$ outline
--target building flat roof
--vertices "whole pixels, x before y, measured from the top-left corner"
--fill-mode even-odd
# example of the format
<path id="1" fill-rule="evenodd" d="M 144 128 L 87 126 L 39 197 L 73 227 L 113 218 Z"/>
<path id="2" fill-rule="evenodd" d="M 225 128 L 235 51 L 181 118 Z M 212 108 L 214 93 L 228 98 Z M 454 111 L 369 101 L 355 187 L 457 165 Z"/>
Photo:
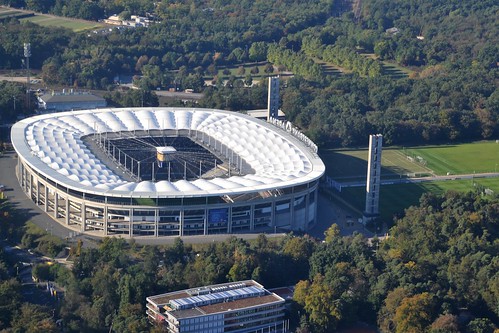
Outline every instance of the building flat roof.
<path id="1" fill-rule="evenodd" d="M 120 197 L 138 197 L 143 198 L 204 196 L 260 192 L 308 183 L 318 179 L 324 174 L 325 166 L 319 157 L 301 141 L 289 133 L 271 124 L 240 113 L 209 109 L 179 108 L 124 108 L 75 111 L 47 114 L 21 120 L 12 127 L 11 137 L 14 148 L 21 158 L 39 173 L 68 188 L 87 193 Z M 131 182 L 109 168 L 90 151 L 81 138 L 95 133 L 158 130 L 162 129 L 177 130 L 195 130 L 220 142 L 240 156 L 255 172 L 241 176 L 235 175 L 229 178 L 222 178 L 152 182 L 152 181 Z"/>
<path id="2" fill-rule="evenodd" d="M 200 307 L 201 311 L 207 314 L 211 314 L 247 308 L 262 305 L 274 303 L 282 303 L 285 301 L 277 295 L 273 294 L 236 300 L 231 302 L 222 303 L 218 303 L 210 305 Z"/>
<path id="3" fill-rule="evenodd" d="M 200 308 L 190 308 L 192 309 L 187 309 L 171 312 L 169 313 L 172 314 L 176 319 L 190 318 L 204 315 L 207 313 L 203 312 Z"/>
<path id="4" fill-rule="evenodd" d="M 284 303 L 284 299 L 277 295 L 268 291 L 264 287 L 253 280 L 247 280 L 235 283 L 227 283 L 208 286 L 196 289 L 184 290 L 153 296 L 147 297 L 148 301 L 178 319 L 219 313 L 275 303 Z M 211 304 L 201 305 L 191 303 L 192 306 L 184 309 L 174 309 L 169 307 L 169 305 L 182 304 L 189 303 L 190 300 L 197 298 L 196 293 L 200 291 L 208 299 L 212 294 L 214 298 L 219 298 L 220 291 L 220 290 L 226 290 L 234 293 L 245 294 L 249 288 L 253 292 L 258 289 L 261 293 L 258 295 L 253 295 L 237 299 L 220 299 Z M 206 292 L 211 291 L 211 293 Z"/>
<path id="5" fill-rule="evenodd" d="M 187 297 L 191 296 L 184 290 L 180 291 L 170 293 L 157 295 L 148 297 L 148 299 L 158 306 L 163 306 L 169 303 L 170 300 Z"/>
<path id="6" fill-rule="evenodd" d="M 56 103 L 79 102 L 102 102 L 106 100 L 99 96 L 88 93 L 62 93 L 48 94 L 48 93 L 38 97 L 42 100 L 47 103 Z"/>

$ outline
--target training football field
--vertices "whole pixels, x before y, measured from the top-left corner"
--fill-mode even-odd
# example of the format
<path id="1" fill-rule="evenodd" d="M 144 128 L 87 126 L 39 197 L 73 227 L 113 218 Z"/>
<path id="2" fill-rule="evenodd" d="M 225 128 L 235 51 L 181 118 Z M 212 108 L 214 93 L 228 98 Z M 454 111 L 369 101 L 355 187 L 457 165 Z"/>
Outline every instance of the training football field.
<path id="1" fill-rule="evenodd" d="M 499 144 L 494 141 L 483 141 L 479 142 L 453 145 L 427 146 L 404 148 L 384 148 L 382 154 L 382 178 L 414 177 L 452 174 L 450 175 L 495 172 L 499 172 Z M 380 211 L 382 220 L 391 224 L 395 216 L 401 216 L 406 208 L 412 205 L 417 205 L 422 194 L 429 192 L 439 195 L 449 190 L 464 192 L 476 190 L 483 191 L 487 188 L 489 193 L 499 194 L 499 178 L 488 178 L 486 179 L 456 180 L 435 181 L 413 184 L 403 184 L 383 185 L 380 190 Z M 326 166 L 326 174 L 337 181 L 342 182 L 357 180 L 364 181 L 366 177 L 368 149 L 346 150 L 324 150 L 320 154 Z M 365 187 L 343 187 L 339 196 L 349 203 L 359 211 L 363 211 L 365 203 Z"/>
<path id="2" fill-rule="evenodd" d="M 365 179 L 367 170 L 368 149 L 360 149 L 358 150 L 327 150 L 319 153 L 326 166 L 326 172 L 328 176 L 340 181 L 343 179 Z M 406 176 L 421 176 L 431 174 L 431 170 L 422 164 L 403 154 L 403 151 L 397 148 L 388 148 L 383 150 L 382 155 L 382 168 L 381 172 L 383 178 Z"/>

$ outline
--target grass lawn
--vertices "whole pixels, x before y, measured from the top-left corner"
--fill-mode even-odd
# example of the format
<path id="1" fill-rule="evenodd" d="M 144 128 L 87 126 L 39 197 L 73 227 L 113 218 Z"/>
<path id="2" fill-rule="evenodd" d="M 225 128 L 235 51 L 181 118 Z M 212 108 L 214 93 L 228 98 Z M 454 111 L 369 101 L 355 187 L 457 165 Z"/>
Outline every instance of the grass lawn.
<path id="1" fill-rule="evenodd" d="M 499 170 L 499 144 L 494 141 L 483 141 L 479 142 L 455 145 L 448 145 L 424 147 L 405 148 L 404 153 L 415 158 L 420 157 L 426 161 L 426 166 L 434 171 L 437 175 L 444 175 L 448 173 L 453 174 L 481 173 L 488 172 L 495 172 Z"/>
<path id="2" fill-rule="evenodd" d="M 21 19 L 21 21 L 28 21 L 35 24 L 42 26 L 48 26 L 61 27 L 69 29 L 76 32 L 84 31 L 103 27 L 106 26 L 97 22 L 89 21 L 78 20 L 60 17 L 48 16 L 50 15 L 37 14 L 37 15 Z"/>
<path id="3" fill-rule="evenodd" d="M 10 17 L 14 17 L 22 15 L 24 15 L 24 13 L 20 11 L 13 10 L 9 10 L 4 8 L 0 8 L 0 19 L 2 19 Z"/>
<path id="4" fill-rule="evenodd" d="M 28 21 L 41 26 L 48 26 L 61 27 L 69 29 L 77 32 L 100 28 L 107 26 L 97 22 L 92 21 L 78 20 L 69 18 L 61 17 L 57 17 L 50 15 L 40 14 L 36 14 L 33 16 L 23 17 L 19 20 L 22 22 L 26 22 Z M 12 8 L 0 7 L 0 20 L 9 17 L 14 17 L 21 16 L 32 15 L 32 12 L 28 11 L 18 10 L 12 9 Z"/>
<path id="5" fill-rule="evenodd" d="M 341 68 L 331 63 L 326 62 L 317 58 L 312 58 L 313 61 L 321 66 L 325 74 L 336 77 L 339 77 L 345 74 L 349 74 L 353 71 L 342 68 Z"/>
<path id="6" fill-rule="evenodd" d="M 356 150 L 324 150 L 319 153 L 326 166 L 326 171 L 327 175 L 337 180 L 358 179 L 363 179 L 366 177 L 367 167 L 368 149 L 360 149 Z M 387 178 L 399 177 L 402 175 L 423 175 L 431 173 L 431 170 L 418 163 L 412 162 L 397 148 L 385 148 L 382 153 L 382 177 Z"/>
<path id="7" fill-rule="evenodd" d="M 423 193 L 430 192 L 440 195 L 449 190 L 464 192 L 475 190 L 479 187 L 488 188 L 494 191 L 494 193 L 499 193 L 499 178 L 487 178 L 489 179 L 459 180 L 421 183 L 415 184 L 404 184 L 382 185 L 380 191 L 380 210 L 381 218 L 384 222 L 391 223 L 394 216 L 400 216 L 408 206 L 419 204 L 419 199 Z M 365 206 L 365 187 L 352 187 L 344 188 L 338 195 L 360 211 L 363 211 Z"/>
<path id="8" fill-rule="evenodd" d="M 438 175 L 453 174 L 468 174 L 499 171 L 499 144 L 494 141 L 483 141 L 473 143 L 450 145 L 414 147 L 408 148 L 384 148 L 382 155 L 382 178 L 395 178 L 408 175 L 413 176 L 421 176 L 433 173 Z M 388 223 L 392 222 L 393 216 L 402 214 L 405 209 L 412 205 L 418 205 L 421 194 L 428 192 L 439 194 L 449 190 L 462 191 L 470 191 L 480 187 L 492 189 L 495 193 L 499 193 L 499 178 L 488 178 L 488 179 L 462 180 L 453 180 L 412 184 L 382 185 L 380 195 L 380 208 L 381 218 Z M 368 149 L 358 149 L 356 150 L 321 150 L 320 155 L 326 166 L 326 174 L 337 181 L 364 180 L 366 176 Z M 344 188 L 338 195 L 358 210 L 363 211 L 365 203 L 365 187 L 355 187 L 353 188 Z M 416 162 L 419 158 L 423 163 Z"/>
<path id="9" fill-rule="evenodd" d="M 478 142 L 454 145 L 426 146 L 403 148 L 384 148 L 382 155 L 382 177 L 422 176 L 434 173 L 438 175 L 455 174 L 466 174 L 492 172 L 499 172 L 499 144 L 494 141 L 482 141 Z M 361 179 L 366 176 L 368 149 L 346 150 L 320 150 L 320 155 L 326 166 L 327 175 L 337 180 L 346 179 Z M 417 163 L 418 159 L 423 163 Z"/>
<path id="10" fill-rule="evenodd" d="M 389 76 L 394 79 L 399 79 L 408 77 L 411 72 L 411 71 L 396 64 L 390 63 L 385 61 L 381 61 L 382 64 L 383 74 Z"/>
<path id="11" fill-rule="evenodd" d="M 404 67 L 403 67 L 397 64 L 385 61 L 380 61 L 382 65 L 383 73 L 383 75 L 385 75 L 389 76 L 394 79 L 406 78 L 407 77 L 412 73 L 414 72 L 409 69 Z M 373 59 L 377 59 L 377 55 L 370 53 L 365 53 L 361 55 L 363 55 L 369 58 Z"/>

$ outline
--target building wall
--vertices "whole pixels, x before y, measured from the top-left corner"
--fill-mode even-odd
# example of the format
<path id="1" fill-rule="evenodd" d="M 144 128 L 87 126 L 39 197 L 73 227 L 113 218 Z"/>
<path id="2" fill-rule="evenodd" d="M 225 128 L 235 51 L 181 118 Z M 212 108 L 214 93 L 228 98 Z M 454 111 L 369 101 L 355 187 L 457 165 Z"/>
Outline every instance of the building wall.
<path id="1" fill-rule="evenodd" d="M 201 316 L 192 318 L 188 318 L 180 320 L 178 327 L 180 332 L 197 332 L 216 333 L 220 333 L 224 332 L 224 315 L 220 314 L 216 314 L 214 315 Z"/>
<path id="2" fill-rule="evenodd" d="M 230 203 L 224 202 L 218 197 L 170 198 L 149 198 L 141 199 L 100 196 L 73 190 L 44 177 L 31 168 L 20 156 L 18 160 L 17 176 L 20 184 L 25 193 L 48 214 L 62 224 L 83 231 L 100 231 L 103 236 L 126 235 L 131 237 L 150 236 L 160 237 L 165 236 L 205 235 L 244 232 L 258 232 L 283 230 L 308 230 L 316 223 L 318 181 L 277 190 L 280 195 L 256 200 Z"/>
<path id="3" fill-rule="evenodd" d="M 217 310 L 214 309 L 208 310 L 202 307 L 196 308 L 196 310 L 189 313 L 182 313 L 183 310 L 173 311 L 167 307 L 169 300 L 176 299 L 174 294 L 179 292 L 173 292 L 165 294 L 147 297 L 146 310 L 149 320 L 153 323 L 160 324 L 168 333 L 205 333 L 209 332 L 214 333 L 230 332 L 233 333 L 260 333 L 264 332 L 283 333 L 289 331 L 289 323 L 285 316 L 285 300 L 277 295 L 271 300 L 267 299 L 260 301 L 260 296 L 254 296 L 255 302 L 248 303 L 246 306 L 241 303 L 228 301 L 225 305 Z M 264 290 L 266 295 L 271 294 L 255 281 L 251 280 L 253 284 L 258 286 Z M 191 311 L 188 307 L 184 310 Z"/>

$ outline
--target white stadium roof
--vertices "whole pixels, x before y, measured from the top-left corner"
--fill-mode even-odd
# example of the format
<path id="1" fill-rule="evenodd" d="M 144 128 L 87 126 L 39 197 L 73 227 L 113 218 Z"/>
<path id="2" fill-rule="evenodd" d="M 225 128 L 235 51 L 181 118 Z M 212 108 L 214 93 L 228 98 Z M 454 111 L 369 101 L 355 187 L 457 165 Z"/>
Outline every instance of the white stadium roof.
<path id="1" fill-rule="evenodd" d="M 40 173 L 58 183 L 77 190 L 95 194 L 128 197 L 175 197 L 254 192 L 307 183 L 322 176 L 325 168 L 321 159 L 299 140 L 285 131 L 267 123 L 239 113 L 209 109 L 165 108 L 124 108 L 76 111 L 41 115 L 25 119 L 15 124 L 12 129 L 12 142 L 18 154 L 32 167 Z M 172 182 L 164 181 L 142 181 L 138 183 L 127 181 L 106 166 L 87 148 L 81 138 L 96 132 L 111 132 L 161 129 L 176 129 L 197 130 L 222 142 L 245 160 L 255 172 L 249 174 L 224 178 L 200 179 L 191 181 L 181 180 Z"/>

